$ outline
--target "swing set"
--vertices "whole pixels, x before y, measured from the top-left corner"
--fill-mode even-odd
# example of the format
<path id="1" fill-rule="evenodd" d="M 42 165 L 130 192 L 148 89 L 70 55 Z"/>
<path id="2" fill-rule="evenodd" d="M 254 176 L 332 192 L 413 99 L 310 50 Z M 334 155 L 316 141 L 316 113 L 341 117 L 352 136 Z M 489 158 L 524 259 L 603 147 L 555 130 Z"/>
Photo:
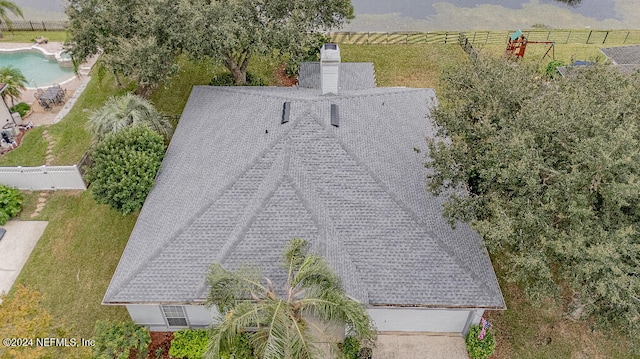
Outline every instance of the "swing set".
<path id="1" fill-rule="evenodd" d="M 517 30 L 517 31 L 509 35 L 505 55 L 516 59 L 524 57 L 527 45 L 530 44 L 545 44 L 550 46 L 545 53 L 543 59 L 548 56 L 555 60 L 555 42 L 547 41 L 531 41 L 527 40 L 525 36 L 521 30 Z"/>

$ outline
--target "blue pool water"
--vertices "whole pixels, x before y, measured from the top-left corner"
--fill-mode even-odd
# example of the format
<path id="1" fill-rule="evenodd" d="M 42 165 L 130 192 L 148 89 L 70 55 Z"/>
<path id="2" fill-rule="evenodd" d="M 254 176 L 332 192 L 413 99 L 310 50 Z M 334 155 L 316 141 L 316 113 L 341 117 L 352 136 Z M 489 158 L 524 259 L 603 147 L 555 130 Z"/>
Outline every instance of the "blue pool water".
<path id="1" fill-rule="evenodd" d="M 27 87 L 45 87 L 68 80 L 74 76 L 73 68 L 62 67 L 58 65 L 57 60 L 49 60 L 38 52 L 21 52 L 17 53 L 0 53 L 0 67 L 11 66 L 19 69 L 28 81 Z"/>

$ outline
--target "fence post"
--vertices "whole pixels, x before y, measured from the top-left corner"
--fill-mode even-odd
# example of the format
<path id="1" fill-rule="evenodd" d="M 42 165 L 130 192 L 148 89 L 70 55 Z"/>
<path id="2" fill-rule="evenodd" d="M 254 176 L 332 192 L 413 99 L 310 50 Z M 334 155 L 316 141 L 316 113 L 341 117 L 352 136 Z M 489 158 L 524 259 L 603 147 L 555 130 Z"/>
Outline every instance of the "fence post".
<path id="1" fill-rule="evenodd" d="M 626 42 L 629 36 L 630 32 L 631 31 L 628 31 L 623 42 L 623 44 L 626 44 Z"/>
<path id="2" fill-rule="evenodd" d="M 31 21 L 29 21 L 30 26 L 32 31 L 35 31 L 33 27 L 33 25 Z"/>
<path id="3" fill-rule="evenodd" d="M 42 23 L 44 31 L 47 31 L 44 21 L 42 21 Z"/>
<path id="4" fill-rule="evenodd" d="M 476 35 L 476 31 L 474 31 L 473 40 L 472 39 L 472 44 L 475 44 Z"/>
<path id="5" fill-rule="evenodd" d="M 406 37 L 405 44 L 408 44 L 409 43 L 408 38 L 409 40 L 409 35 L 407 32 Z"/>
<path id="6" fill-rule="evenodd" d="M 609 34 L 609 31 L 606 31 L 605 36 L 603 40 L 602 44 L 605 44 L 607 38 Z"/>
<path id="7" fill-rule="evenodd" d="M 570 30 L 565 43 L 568 44 L 569 43 L 570 35 L 571 37 L 571 32 Z"/>
<path id="8" fill-rule="evenodd" d="M 589 41 L 593 31 L 592 29 L 589 33 L 588 37 L 586 41 L 586 44 L 589 44 Z"/>
<path id="9" fill-rule="evenodd" d="M 447 44 L 448 36 L 448 32 L 445 32 L 445 37 L 444 44 Z"/>

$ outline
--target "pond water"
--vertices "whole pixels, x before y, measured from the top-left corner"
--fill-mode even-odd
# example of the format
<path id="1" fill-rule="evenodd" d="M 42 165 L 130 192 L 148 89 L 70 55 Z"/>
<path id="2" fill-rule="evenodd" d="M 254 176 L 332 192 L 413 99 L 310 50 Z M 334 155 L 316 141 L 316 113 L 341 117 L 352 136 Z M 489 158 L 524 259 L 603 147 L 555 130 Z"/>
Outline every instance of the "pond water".
<path id="1" fill-rule="evenodd" d="M 350 31 L 427 31 L 450 30 L 499 30 L 530 29 L 533 25 L 554 28 L 630 29 L 638 29 L 640 25 L 640 0 L 353 0 L 356 18 L 344 29 Z M 67 0 L 13 0 L 24 11 L 26 20 L 58 20 L 65 19 L 64 8 L 67 4 Z"/>
<path id="2" fill-rule="evenodd" d="M 28 81 L 27 87 L 45 87 L 71 79 L 74 75 L 73 68 L 68 68 L 59 66 L 57 60 L 48 60 L 40 52 L 19 52 L 17 53 L 0 53 L 0 67 L 8 66 L 12 66 L 19 69 Z"/>
<path id="3" fill-rule="evenodd" d="M 357 17 L 358 14 L 378 14 L 399 13 L 404 16 L 416 19 L 423 19 L 437 14 L 437 10 L 433 5 L 436 3 L 447 3 L 460 8 L 474 8 L 480 5 L 498 5 L 505 8 L 514 10 L 523 9 L 523 5 L 530 2 L 529 0 L 449 0 L 445 1 L 437 0 L 351 0 Z M 559 0 L 540 0 L 540 4 L 546 4 L 556 6 L 574 13 L 601 20 L 620 17 L 614 10 L 615 0 L 569 0 L 565 1 Z"/>

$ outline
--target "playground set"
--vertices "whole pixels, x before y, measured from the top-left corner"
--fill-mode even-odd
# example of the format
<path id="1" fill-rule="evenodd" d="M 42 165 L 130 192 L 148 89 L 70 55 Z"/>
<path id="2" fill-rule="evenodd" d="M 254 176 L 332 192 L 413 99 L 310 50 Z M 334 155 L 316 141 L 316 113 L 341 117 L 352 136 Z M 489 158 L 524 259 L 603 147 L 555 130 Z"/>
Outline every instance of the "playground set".
<path id="1" fill-rule="evenodd" d="M 525 54 L 526 48 L 528 44 L 545 44 L 550 46 L 545 53 L 543 59 L 548 56 L 555 60 L 555 42 L 549 41 L 529 41 L 522 32 L 521 30 L 517 30 L 517 31 L 509 35 L 507 45 L 505 52 L 506 56 L 516 59 L 523 58 Z"/>

